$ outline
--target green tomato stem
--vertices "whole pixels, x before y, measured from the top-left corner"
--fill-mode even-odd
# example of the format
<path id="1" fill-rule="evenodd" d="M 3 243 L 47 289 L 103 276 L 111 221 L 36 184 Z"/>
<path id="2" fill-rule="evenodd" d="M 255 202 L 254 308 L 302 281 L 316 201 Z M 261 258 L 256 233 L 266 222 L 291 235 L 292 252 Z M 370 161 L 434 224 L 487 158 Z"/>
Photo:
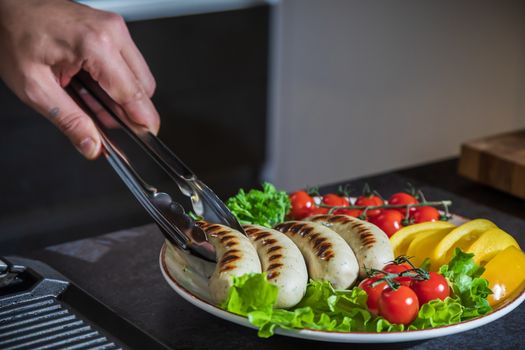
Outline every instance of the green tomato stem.
<path id="1" fill-rule="evenodd" d="M 321 202 L 318 206 L 324 208 L 330 208 L 331 211 L 339 209 L 360 209 L 366 211 L 377 209 L 405 209 L 408 211 L 412 208 L 425 206 L 438 207 L 444 207 L 444 211 L 448 211 L 448 206 L 452 205 L 452 201 L 448 200 L 444 200 L 442 201 L 426 201 L 414 204 L 410 204 L 406 205 L 404 204 L 394 205 L 386 204 L 374 206 L 361 206 L 357 205 L 341 206 L 335 206 L 327 205 Z"/>

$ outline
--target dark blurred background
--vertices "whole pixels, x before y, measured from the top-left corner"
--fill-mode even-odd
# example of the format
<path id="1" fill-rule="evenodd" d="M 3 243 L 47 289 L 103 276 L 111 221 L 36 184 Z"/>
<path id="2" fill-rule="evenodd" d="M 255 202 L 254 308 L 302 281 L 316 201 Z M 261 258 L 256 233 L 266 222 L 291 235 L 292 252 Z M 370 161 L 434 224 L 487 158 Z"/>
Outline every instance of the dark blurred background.
<path id="1" fill-rule="evenodd" d="M 153 99 L 162 118 L 161 139 L 171 148 L 207 183 L 223 198 L 235 193 L 239 187 L 252 187 L 258 183 L 262 166 L 265 160 L 266 137 L 268 43 L 268 8 L 264 6 L 240 10 L 133 22 L 129 24 L 131 35 L 148 62 L 157 82 L 157 91 Z M 92 162 L 85 161 L 54 126 L 20 102 L 1 82 L 0 97 L 2 128 L 0 146 L 0 254 L 20 252 L 55 243 L 152 222 L 103 159 Z M 144 167 L 145 178 L 162 189 L 174 190 L 171 183 L 154 167 Z"/>

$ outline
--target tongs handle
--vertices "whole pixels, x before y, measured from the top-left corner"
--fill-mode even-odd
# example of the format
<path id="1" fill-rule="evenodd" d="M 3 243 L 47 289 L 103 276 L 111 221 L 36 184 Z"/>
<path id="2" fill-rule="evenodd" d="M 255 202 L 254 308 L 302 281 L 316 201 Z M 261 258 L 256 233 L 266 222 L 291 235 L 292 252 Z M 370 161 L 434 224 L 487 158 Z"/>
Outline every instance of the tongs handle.
<path id="1" fill-rule="evenodd" d="M 125 155 L 112 143 L 107 131 L 107 128 L 95 114 L 92 119 L 97 126 L 101 138 L 102 146 L 102 151 L 111 166 L 139 202 L 147 211 L 158 225 L 162 232 L 169 241 L 184 249 L 189 249 L 189 239 L 180 229 L 165 217 L 165 213 L 161 211 L 159 205 L 153 202 L 158 194 L 157 189 L 145 182 L 133 167 Z M 86 86 L 76 79 L 72 79 L 68 89 L 70 94 L 74 96 L 79 104 L 83 106 L 93 114 L 102 107 L 98 99 L 86 90 Z M 183 208 L 175 208 L 182 214 Z M 104 109 L 104 112 L 108 111 Z"/>
<path id="2" fill-rule="evenodd" d="M 176 183 L 183 194 L 191 199 L 192 205 L 196 214 L 202 216 L 208 221 L 213 222 L 221 223 L 244 233 L 244 230 L 235 217 L 221 200 L 201 181 L 196 176 L 163 142 L 144 127 L 129 124 L 124 120 L 127 119 L 120 116 L 124 113 L 119 107 L 91 77 L 87 72 L 82 71 L 73 79 L 84 86 L 88 91 L 98 99 L 100 103 L 111 115 L 127 133 L 131 138 L 135 140 Z"/>
<path id="3" fill-rule="evenodd" d="M 132 139 L 136 142 L 176 181 L 181 180 L 186 181 L 196 179 L 195 175 L 163 142 L 144 127 L 139 125 L 132 125 L 125 122 L 120 108 L 107 94 L 91 77 L 86 71 L 80 71 L 72 80 L 90 92 L 98 101 L 112 116 L 122 129 L 124 129 Z"/>

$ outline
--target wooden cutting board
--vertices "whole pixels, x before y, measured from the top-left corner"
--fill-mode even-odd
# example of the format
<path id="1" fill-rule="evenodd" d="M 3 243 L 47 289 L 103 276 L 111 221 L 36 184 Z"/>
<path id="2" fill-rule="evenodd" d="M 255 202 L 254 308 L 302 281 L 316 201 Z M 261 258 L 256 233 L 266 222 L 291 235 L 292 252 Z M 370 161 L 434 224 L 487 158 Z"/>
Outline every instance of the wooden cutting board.
<path id="1" fill-rule="evenodd" d="M 459 174 L 473 180 L 512 194 L 521 198 L 525 199 L 525 130 L 501 134 L 467 142 L 462 145 L 459 166 Z"/>

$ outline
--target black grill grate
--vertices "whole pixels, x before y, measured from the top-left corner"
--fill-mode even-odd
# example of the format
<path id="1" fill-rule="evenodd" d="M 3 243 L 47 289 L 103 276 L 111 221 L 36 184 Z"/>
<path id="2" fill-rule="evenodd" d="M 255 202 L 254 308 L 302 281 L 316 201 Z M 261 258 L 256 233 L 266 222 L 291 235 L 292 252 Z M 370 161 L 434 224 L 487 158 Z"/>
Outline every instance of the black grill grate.
<path id="1" fill-rule="evenodd" d="M 0 350 L 53 350 L 57 349 L 70 350 L 112 350 L 121 348 L 87 323 L 79 318 L 53 297 L 41 297 L 0 307 Z"/>

